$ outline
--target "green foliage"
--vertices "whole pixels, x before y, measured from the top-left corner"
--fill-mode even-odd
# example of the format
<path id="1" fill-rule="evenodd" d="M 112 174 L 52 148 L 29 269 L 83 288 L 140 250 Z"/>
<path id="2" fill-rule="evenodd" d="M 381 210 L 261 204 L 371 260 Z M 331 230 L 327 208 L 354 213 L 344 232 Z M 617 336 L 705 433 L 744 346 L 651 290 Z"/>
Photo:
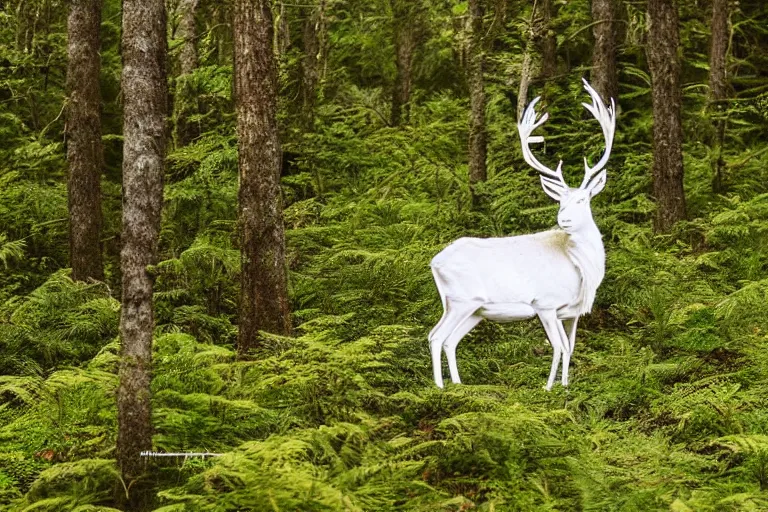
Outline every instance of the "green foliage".
<path id="1" fill-rule="evenodd" d="M 667 236 L 652 235 L 650 77 L 645 60 L 645 5 L 619 1 L 620 116 L 607 188 L 592 204 L 607 250 L 607 273 L 592 314 L 581 320 L 570 388 L 543 392 L 551 351 L 537 322 L 480 325 L 460 344 L 458 356 L 464 386 L 433 387 L 426 335 L 442 313 L 428 268 L 430 257 L 459 236 L 504 236 L 550 228 L 556 211 L 521 156 L 516 131 L 516 97 L 531 16 L 531 2 L 486 2 L 486 118 L 489 179 L 477 187 L 481 205 L 472 209 L 467 179 L 466 1 L 422 0 L 408 124 L 388 126 L 395 67 L 393 3 L 326 1 L 314 126 L 302 125 L 302 39 L 312 2 L 276 5 L 276 41 L 281 42 L 279 119 L 284 156 L 282 179 L 294 337 L 264 336 L 263 345 L 246 359 L 236 360 L 240 256 L 237 244 L 237 151 L 233 102 L 229 4 L 202 0 L 198 12 L 200 66 L 189 75 L 172 77 L 173 125 L 183 118 L 194 127 L 194 140 L 184 146 L 179 139 L 169 148 L 159 262 L 147 270 L 156 281 L 152 400 L 155 450 L 224 453 L 209 459 L 152 460 L 147 467 L 158 510 L 415 510 L 428 511 L 505 510 L 740 511 L 768 509 L 768 315 L 768 152 L 765 147 L 768 7 L 757 0 L 732 1 L 729 70 L 732 100 L 713 110 L 708 98 L 709 6 L 681 0 L 686 191 L 690 217 Z M 118 353 L 121 148 L 120 1 L 105 1 L 102 29 L 102 91 L 105 161 L 103 180 L 105 283 L 73 283 L 68 277 L 64 92 L 66 5 L 58 0 L 14 0 L 0 14 L 0 413 L 0 508 L 12 510 L 112 510 L 114 492 L 126 492 L 114 463 Z M 548 83 L 532 82 L 531 94 L 544 93 L 549 119 L 542 162 L 563 161 L 567 182 L 579 182 L 583 156 L 593 163 L 603 149 L 599 130 L 577 104 L 585 99 L 578 79 L 589 71 L 592 47 L 590 1 L 553 2 L 559 73 Z M 723 194 L 711 191 L 716 121 L 725 121 Z M 178 38 L 171 40 L 171 71 L 176 67 Z"/>

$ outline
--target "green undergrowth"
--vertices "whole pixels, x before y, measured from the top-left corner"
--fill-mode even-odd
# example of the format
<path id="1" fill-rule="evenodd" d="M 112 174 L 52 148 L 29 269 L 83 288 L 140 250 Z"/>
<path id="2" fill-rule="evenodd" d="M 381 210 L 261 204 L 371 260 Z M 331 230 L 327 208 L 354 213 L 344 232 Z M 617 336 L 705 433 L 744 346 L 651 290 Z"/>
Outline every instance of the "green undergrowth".
<path id="1" fill-rule="evenodd" d="M 463 383 L 438 390 L 433 383 L 425 333 L 441 314 L 426 264 L 443 242 L 431 204 L 417 205 L 398 199 L 360 200 L 358 209 L 321 208 L 328 217 L 289 231 L 290 250 L 311 255 L 292 267 L 292 288 L 299 325 L 296 337 L 264 336 L 262 347 L 244 360 L 236 360 L 227 314 L 208 310 L 212 303 L 200 302 L 196 323 L 159 322 L 154 354 L 153 411 L 156 450 L 223 452 L 221 458 L 151 462 L 150 471 L 157 490 L 158 510 L 716 510 L 759 510 L 768 506 L 768 415 L 765 401 L 768 391 L 768 326 L 761 310 L 768 286 L 752 269 L 763 262 L 765 195 L 730 201 L 723 210 L 683 226 L 675 238 L 653 238 L 647 228 L 623 223 L 614 208 L 601 218 L 608 248 L 608 271 L 593 314 L 582 319 L 569 389 L 543 390 L 551 354 L 537 321 L 479 325 L 458 348 Z M 72 282 L 61 272 L 26 297 L 6 304 L 0 339 L 9 374 L 1 378 L 0 498 L 16 510 L 104 510 L 120 481 L 114 465 L 117 309 L 102 287 Z M 174 314 L 204 297 L 195 277 L 204 261 L 210 278 L 224 290 L 234 271 L 227 243 L 212 237 L 196 240 L 184 253 L 159 265 L 158 309 Z M 53 354 L 51 366 L 30 363 L 47 360 L 40 354 Z M 86 340 L 91 352 L 78 349 L 77 340 Z M 740 266 L 733 258 L 761 260 Z"/>
<path id="2" fill-rule="evenodd" d="M 467 157 L 469 100 L 465 79 L 467 2 L 426 1 L 425 34 L 415 53 L 408 122 L 394 128 L 388 121 L 395 73 L 392 1 L 366 2 L 329 2 L 322 71 L 311 127 L 302 116 L 302 41 L 309 2 L 275 3 L 280 47 L 280 135 L 283 157 L 281 180 L 294 337 L 264 335 L 259 350 L 238 359 L 236 351 L 240 269 L 237 217 L 238 176 L 228 3 L 200 2 L 197 70 L 173 79 L 174 123 L 185 116 L 197 134 L 190 143 L 169 145 L 158 263 L 147 270 L 154 279 L 155 337 L 152 382 L 153 446 L 156 451 L 220 453 L 221 457 L 148 459 L 146 479 L 157 511 L 712 511 L 768 511 L 768 183 L 765 2 L 732 2 L 728 81 L 733 99 L 714 112 L 708 98 L 709 2 L 678 1 L 681 13 L 684 155 L 687 218 L 666 235 L 653 234 L 651 82 L 645 58 L 647 25 L 643 2 L 620 2 L 619 117 L 606 188 L 591 204 L 606 247 L 607 270 L 591 314 L 580 320 L 569 388 L 543 391 L 553 355 L 537 320 L 504 325 L 482 322 L 457 348 L 462 384 L 435 388 L 426 334 L 442 315 L 428 261 L 459 236 L 507 236 L 550 229 L 558 208 L 541 190 L 538 174 L 523 162 L 516 126 L 516 98 L 534 2 L 487 2 L 486 114 L 488 179 L 469 194 Z M 107 0 L 102 18 L 103 195 L 105 283 L 75 283 L 69 278 L 65 138 L 66 9 L 63 2 L 18 1 L 0 14 L 0 320 L 0 510 L 31 511 L 113 511 L 115 493 L 130 492 L 115 463 L 121 229 L 120 2 Z M 590 1 L 556 1 L 557 77 L 530 85 L 550 115 L 536 156 L 552 168 L 560 158 L 567 183 L 581 182 L 584 157 L 595 164 L 604 148 L 599 126 L 579 107 L 593 52 Z M 177 12 L 169 29 L 172 75 L 180 47 Z M 712 165 L 723 156 L 723 190 L 712 192 Z M 722 156 L 714 146 L 720 120 L 726 120 Z"/>

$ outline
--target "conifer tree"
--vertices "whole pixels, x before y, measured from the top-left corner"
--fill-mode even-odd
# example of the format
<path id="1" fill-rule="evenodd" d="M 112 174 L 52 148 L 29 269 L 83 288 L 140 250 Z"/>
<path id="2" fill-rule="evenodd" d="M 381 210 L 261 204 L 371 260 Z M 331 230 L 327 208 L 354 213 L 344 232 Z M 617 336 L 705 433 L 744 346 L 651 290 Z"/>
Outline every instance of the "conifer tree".
<path id="1" fill-rule="evenodd" d="M 557 47 L 556 36 L 552 25 L 555 14 L 552 0 L 539 0 L 541 3 L 541 15 L 540 48 L 541 62 L 540 77 L 544 85 L 549 86 L 548 81 L 552 79 L 556 75 L 557 67 L 557 55 L 556 51 Z"/>
<path id="2" fill-rule="evenodd" d="M 240 185 L 239 194 L 239 224 L 242 256 L 238 348 L 241 355 L 259 345 L 259 330 L 287 335 L 291 330 L 285 262 L 285 242 L 280 185 L 281 156 L 277 122 L 277 67 L 273 47 L 273 24 L 270 2 L 266 0 L 236 0 L 234 19 L 234 63 Z"/>
<path id="3" fill-rule="evenodd" d="M 604 99 L 611 98 L 618 99 L 618 80 L 616 46 L 616 7 L 613 0 L 592 0 L 591 8 L 593 23 L 594 46 L 592 56 L 591 85 Z"/>
<path id="4" fill-rule="evenodd" d="M 320 0 L 318 4 L 305 9 L 305 17 L 302 36 L 303 50 L 303 55 L 301 63 L 301 86 L 302 109 L 301 116 L 302 126 L 305 132 L 311 132 L 314 122 L 314 114 L 318 91 L 318 86 L 320 78 L 320 71 L 324 54 L 324 43 L 326 27 L 325 14 L 326 0 Z"/>
<path id="5" fill-rule="evenodd" d="M 181 49 L 179 55 L 179 75 L 177 79 L 174 100 L 174 141 L 177 146 L 184 146 L 199 135 L 197 126 L 189 121 L 189 117 L 195 113 L 197 104 L 196 92 L 191 85 L 190 76 L 199 65 L 196 40 L 198 36 L 196 16 L 199 3 L 199 0 L 182 0 L 179 4 L 180 17 L 177 34 L 181 41 Z"/>
<path id="6" fill-rule="evenodd" d="M 653 192 L 657 205 L 654 229 L 658 232 L 668 232 L 676 222 L 685 218 L 686 206 L 683 184 L 682 127 L 681 112 L 680 59 L 678 54 L 680 43 L 678 23 L 679 19 L 678 8 L 675 0 L 648 0 L 648 20 L 649 28 L 647 52 L 652 82 L 653 122 Z"/>
<path id="7" fill-rule="evenodd" d="M 72 278 L 76 280 L 103 279 L 103 270 L 100 240 L 102 223 L 100 179 L 103 165 L 103 148 L 101 139 L 100 98 L 99 76 L 100 72 L 100 32 L 102 0 L 72 0 L 68 21 L 68 59 L 66 84 L 68 97 L 66 135 L 69 170 L 68 181 L 68 198 L 70 233 L 70 262 L 72 269 Z"/>
<path id="8" fill-rule="evenodd" d="M 714 192 L 721 192 L 723 187 L 723 171 L 725 164 L 722 155 L 722 150 L 725 133 L 725 122 L 723 113 L 725 109 L 725 101 L 728 96 L 728 83 L 726 62 L 729 40 L 728 18 L 729 14 L 728 0 L 713 0 L 711 25 L 712 29 L 710 49 L 710 72 L 709 77 L 710 97 L 715 115 L 719 117 L 715 121 L 715 130 L 713 158 L 713 177 L 712 184 Z"/>
<path id="9" fill-rule="evenodd" d="M 163 192 L 164 163 L 167 137 L 166 11 L 163 0 L 123 0 L 123 59 L 122 89 L 124 98 L 123 191 L 123 225 L 121 262 L 122 276 L 122 305 L 120 323 L 121 350 L 119 372 L 117 461 L 127 486 L 141 477 L 142 469 L 139 453 L 152 447 L 152 431 L 150 403 L 151 352 L 154 326 L 153 301 L 153 280 L 148 267 L 155 263 L 160 226 Z M 136 501 L 142 499 L 140 491 L 131 494 L 131 508 L 138 508 Z"/>
<path id="10" fill-rule="evenodd" d="M 392 16 L 394 37 L 396 72 L 392 101 L 391 124 L 396 127 L 403 121 L 408 122 L 410 110 L 409 105 L 413 80 L 413 64 L 414 54 L 421 37 L 423 29 L 420 18 L 423 14 L 420 0 L 392 0 Z"/>
<path id="11" fill-rule="evenodd" d="M 486 103 L 484 82 L 485 54 L 483 44 L 483 23 L 484 9 L 483 0 L 469 0 L 470 32 L 467 71 L 470 99 L 469 158 L 469 181 L 473 204 L 477 206 L 478 198 L 474 187 L 479 183 L 487 180 L 487 165 L 486 161 L 487 149 L 487 140 L 485 122 L 485 107 Z"/>

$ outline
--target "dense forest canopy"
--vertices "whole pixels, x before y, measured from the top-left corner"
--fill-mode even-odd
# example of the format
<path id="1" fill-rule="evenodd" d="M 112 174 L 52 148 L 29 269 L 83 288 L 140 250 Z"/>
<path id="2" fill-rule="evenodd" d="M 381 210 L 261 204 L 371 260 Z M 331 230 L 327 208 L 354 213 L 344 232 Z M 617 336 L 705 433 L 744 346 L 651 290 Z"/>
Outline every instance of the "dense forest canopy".
<path id="1" fill-rule="evenodd" d="M 304 0 L 296 2 L 253 0 L 11 0 L 0 3 L 0 508 L 11 510 L 714 510 L 768 510 L 768 3 L 756 0 Z M 507 236 L 551 229 L 558 211 L 522 155 L 516 126 L 521 108 L 537 95 L 550 120 L 538 131 L 547 141 L 532 150 L 550 168 L 563 159 L 564 178 L 574 187 L 605 150 L 602 130 L 585 109 L 584 77 L 605 97 L 615 96 L 619 119 L 605 189 L 591 204 L 606 250 L 606 274 L 590 314 L 581 318 L 568 387 L 543 391 L 552 353 L 540 322 L 482 323 L 457 347 L 463 385 L 434 386 L 427 334 L 443 313 L 428 264 L 432 257 L 459 236 Z M 125 428 L 125 398 L 135 398 L 149 419 L 146 432 Z M 210 452 L 220 457 L 138 458 L 138 445 L 160 452 Z M 152 356 L 130 355 L 143 334 Z M 130 311 L 146 316 L 131 338 Z"/>

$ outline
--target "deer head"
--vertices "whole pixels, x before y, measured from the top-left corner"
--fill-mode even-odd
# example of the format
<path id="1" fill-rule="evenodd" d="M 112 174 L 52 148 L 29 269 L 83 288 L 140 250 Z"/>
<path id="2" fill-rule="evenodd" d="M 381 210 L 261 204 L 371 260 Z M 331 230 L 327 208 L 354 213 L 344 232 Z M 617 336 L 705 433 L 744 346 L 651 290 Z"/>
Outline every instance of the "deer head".
<path id="1" fill-rule="evenodd" d="M 545 193 L 560 203 L 560 209 L 558 215 L 558 225 L 567 232 L 572 233 L 576 232 L 586 225 L 593 224 L 591 212 L 590 199 L 604 189 L 606 181 L 606 165 L 612 148 L 616 118 L 614 101 L 611 97 L 611 106 L 607 107 L 593 88 L 583 79 L 584 87 L 592 99 L 592 105 L 583 103 L 584 107 L 597 119 L 601 126 L 606 143 L 605 152 L 596 165 L 590 167 L 584 158 L 585 176 L 579 188 L 568 187 L 562 176 L 562 159 L 558 164 L 557 168 L 553 170 L 545 166 L 534 157 L 529 147 L 530 143 L 540 143 L 544 141 L 543 136 L 531 136 L 532 132 L 548 119 L 547 112 L 537 121 L 536 104 L 540 101 L 539 96 L 529 104 L 518 124 L 518 128 L 524 159 L 532 167 L 540 172 L 540 180 Z"/>

